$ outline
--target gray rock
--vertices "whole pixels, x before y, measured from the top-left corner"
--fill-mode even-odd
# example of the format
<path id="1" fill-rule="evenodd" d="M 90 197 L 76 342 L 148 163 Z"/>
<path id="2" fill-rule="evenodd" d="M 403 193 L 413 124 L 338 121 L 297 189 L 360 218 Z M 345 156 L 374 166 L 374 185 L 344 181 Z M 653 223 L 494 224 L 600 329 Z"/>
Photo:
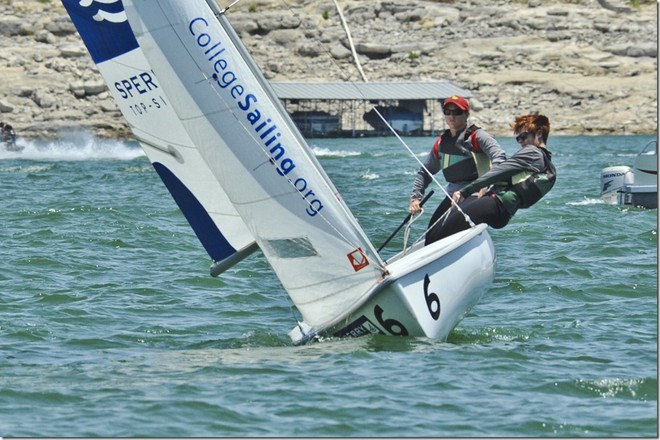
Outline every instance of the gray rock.
<path id="1" fill-rule="evenodd" d="M 10 17 L 4 17 L 0 18 L 0 35 L 10 37 L 19 35 L 23 35 L 24 28 L 23 27 L 23 21 L 16 17 Z"/>
<path id="2" fill-rule="evenodd" d="M 88 57 L 89 55 L 85 47 L 78 45 L 68 45 L 60 48 L 60 53 L 63 58 L 75 58 Z"/>
<path id="3" fill-rule="evenodd" d="M 255 21 L 251 20 L 232 20 L 232 25 L 236 31 L 240 35 L 246 35 L 255 34 L 259 29 L 259 25 Z"/>
<path id="4" fill-rule="evenodd" d="M 96 79 L 85 81 L 83 87 L 85 95 L 98 95 L 102 93 L 107 91 L 107 87 L 105 82 L 99 78 L 94 78 Z"/>
<path id="5" fill-rule="evenodd" d="M 345 47 L 341 44 L 335 44 L 331 47 L 330 52 L 331 54 L 334 59 L 345 59 L 351 57 L 352 54 L 350 50 Z"/>
<path id="6" fill-rule="evenodd" d="M 45 26 L 45 29 L 54 35 L 61 37 L 71 35 L 75 35 L 76 31 L 75 27 L 71 21 L 67 16 L 59 16 Z"/>
<path id="7" fill-rule="evenodd" d="M 317 57 L 322 54 L 321 49 L 318 45 L 312 44 L 304 44 L 300 46 L 299 46 L 297 50 L 297 52 L 300 56 L 305 57 Z"/>
<path id="8" fill-rule="evenodd" d="M 590 0 L 555 2 L 539 0 L 471 0 L 449 3 L 444 0 L 421 0 L 413 3 L 396 0 L 341 0 L 341 6 L 351 32 L 361 66 L 370 81 L 420 81 L 445 79 L 472 92 L 472 122 L 486 126 L 490 132 L 509 135 L 511 118 L 520 112 L 541 111 L 552 115 L 553 133 L 617 133 L 632 129 L 639 133 L 657 133 L 657 6 L 648 0 L 633 8 L 626 0 L 607 0 L 601 5 Z M 12 124 L 22 136 L 53 136 L 59 130 L 72 127 L 87 127 L 102 136 L 130 136 L 129 129 L 60 2 L 48 3 L 24 0 L 0 3 L 0 111 L 11 114 Z M 252 0 L 232 6 L 227 16 L 267 79 L 277 81 L 362 81 L 350 51 L 348 39 L 332 3 L 307 0 L 288 0 L 288 8 L 273 0 Z M 634 101 L 634 125 L 623 124 L 611 111 L 612 100 Z M 442 127 L 445 119 L 436 113 L 434 127 Z M 604 7 L 627 8 L 624 12 Z"/>
<path id="9" fill-rule="evenodd" d="M 355 47 L 357 53 L 365 55 L 370 58 L 378 58 L 380 59 L 388 57 L 392 53 L 392 49 L 389 45 L 374 43 L 359 43 L 355 45 Z"/>
<path id="10" fill-rule="evenodd" d="M 616 55 L 631 57 L 650 57 L 657 58 L 658 48 L 653 42 L 639 44 L 631 43 L 624 43 L 606 47 L 605 50 Z"/>
<path id="11" fill-rule="evenodd" d="M 0 112 L 3 113 L 9 113 L 13 112 L 14 108 L 10 103 L 5 100 L 0 99 Z"/>
<path id="12" fill-rule="evenodd" d="M 33 101 L 42 109 L 52 107 L 56 105 L 56 100 L 54 96 L 48 90 L 40 89 L 35 91 L 32 97 Z"/>

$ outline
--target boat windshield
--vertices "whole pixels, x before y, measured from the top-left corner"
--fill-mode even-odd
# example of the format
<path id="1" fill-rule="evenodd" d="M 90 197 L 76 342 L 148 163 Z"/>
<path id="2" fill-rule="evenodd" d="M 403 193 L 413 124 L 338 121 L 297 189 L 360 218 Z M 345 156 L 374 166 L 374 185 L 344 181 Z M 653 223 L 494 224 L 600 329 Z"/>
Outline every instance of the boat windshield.
<path id="1" fill-rule="evenodd" d="M 657 155 L 657 141 L 655 140 L 650 142 L 649 142 L 639 154 L 642 155 Z"/>

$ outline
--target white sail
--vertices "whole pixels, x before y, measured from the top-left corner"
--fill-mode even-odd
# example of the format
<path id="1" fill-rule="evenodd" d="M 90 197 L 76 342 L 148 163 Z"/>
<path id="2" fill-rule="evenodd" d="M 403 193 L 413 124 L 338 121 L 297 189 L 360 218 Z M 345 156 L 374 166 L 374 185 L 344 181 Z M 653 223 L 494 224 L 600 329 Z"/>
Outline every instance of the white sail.
<path id="1" fill-rule="evenodd" d="M 99 2 L 72 0 L 62 1 L 132 131 L 206 250 L 214 261 L 212 273 L 216 275 L 251 253 L 257 247 L 251 234 L 197 150 L 193 141 L 185 130 L 173 108 L 160 80 L 154 73 L 137 42 L 131 30 L 122 4 L 120 0 Z"/>
<path id="2" fill-rule="evenodd" d="M 363 302 L 383 276 L 384 266 L 374 247 L 342 200 L 341 196 L 322 170 L 313 154 L 224 16 L 217 13 L 217 6 L 203 1 L 177 0 L 125 0 L 126 13 L 137 40 L 188 133 L 215 177 L 220 183 L 259 245 L 307 324 L 319 329 L 333 324 Z"/>

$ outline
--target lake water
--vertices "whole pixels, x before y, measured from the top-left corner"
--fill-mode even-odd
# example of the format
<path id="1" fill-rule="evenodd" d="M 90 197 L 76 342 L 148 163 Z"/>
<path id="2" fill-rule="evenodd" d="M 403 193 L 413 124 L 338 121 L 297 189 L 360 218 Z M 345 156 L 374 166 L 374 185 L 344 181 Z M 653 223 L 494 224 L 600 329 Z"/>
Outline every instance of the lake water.
<path id="1" fill-rule="evenodd" d="M 61 437 L 305 436 L 524 437 L 658 437 L 658 392 L 657 211 L 606 205 L 599 200 L 600 169 L 615 165 L 631 165 L 636 154 L 653 136 L 549 137 L 559 178 L 551 193 L 531 209 L 520 211 L 504 230 L 490 230 L 499 258 L 493 285 L 445 342 L 419 338 L 372 336 L 293 346 L 286 333 L 295 325 L 290 301 L 259 251 L 219 278 L 209 277 L 210 260 L 143 153 L 134 142 L 95 139 L 79 132 L 51 141 L 26 141 L 23 154 L 0 153 L 0 184 L 4 194 L 0 217 L 0 436 Z M 404 219 L 417 163 L 394 138 L 310 140 L 318 158 L 375 244 L 379 246 Z M 431 147 L 433 138 L 404 139 L 421 159 Z M 513 138 L 498 138 L 509 154 L 518 150 Z M 401 233 L 384 252 L 394 254 L 401 245 Z M 435 206 L 441 200 L 439 189 L 428 204 Z"/>

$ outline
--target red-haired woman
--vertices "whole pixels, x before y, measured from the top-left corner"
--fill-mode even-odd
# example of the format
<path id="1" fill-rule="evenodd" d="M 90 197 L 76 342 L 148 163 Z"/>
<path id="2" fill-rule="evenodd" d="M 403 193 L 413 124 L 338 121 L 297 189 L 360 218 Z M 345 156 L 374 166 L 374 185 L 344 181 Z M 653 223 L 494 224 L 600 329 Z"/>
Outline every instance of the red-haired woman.
<path id="1" fill-rule="evenodd" d="M 529 208 L 550 191 L 556 181 L 556 171 L 551 159 L 551 152 L 547 150 L 546 146 L 551 124 L 546 116 L 535 114 L 516 117 L 512 126 L 517 142 L 521 145 L 521 149 L 508 159 L 496 165 L 490 170 L 474 181 L 452 194 L 452 199 L 471 220 L 475 224 L 485 223 L 496 229 L 503 228 L 520 208 Z M 463 214 L 456 209 L 452 209 L 435 223 L 426 234 L 426 245 L 470 227 Z M 469 196 L 477 191 L 478 196 Z"/>

